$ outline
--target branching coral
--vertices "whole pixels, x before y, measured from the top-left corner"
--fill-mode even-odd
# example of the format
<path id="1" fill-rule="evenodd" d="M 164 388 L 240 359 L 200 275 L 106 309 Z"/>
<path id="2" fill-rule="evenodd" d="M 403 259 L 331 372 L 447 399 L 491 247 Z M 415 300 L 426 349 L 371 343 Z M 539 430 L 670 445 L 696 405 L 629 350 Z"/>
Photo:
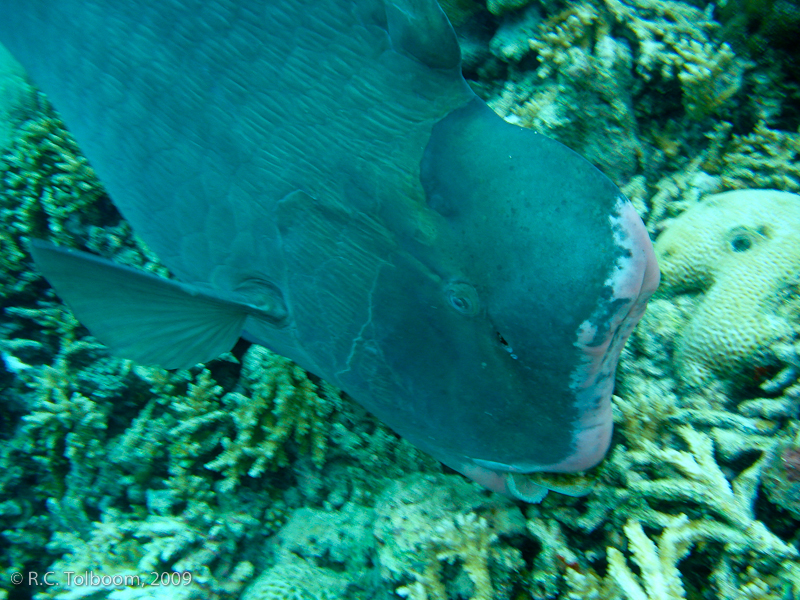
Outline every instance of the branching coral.
<path id="1" fill-rule="evenodd" d="M 560 69 L 569 67 L 571 63 L 580 60 L 578 53 L 591 53 L 595 44 L 603 41 L 610 34 L 610 26 L 591 3 L 579 3 L 556 15 L 541 24 L 537 35 L 529 40 L 529 47 L 536 53 L 540 63 L 536 73 L 539 78 L 544 79 Z"/>
<path id="2" fill-rule="evenodd" d="M 610 36 L 610 24 L 603 10 L 589 2 L 581 2 L 544 20 L 528 43 L 530 50 L 536 53 L 539 63 L 534 79 L 526 78 L 518 85 L 510 85 L 499 99 L 492 103 L 494 109 L 511 121 L 555 137 L 602 166 L 611 177 L 621 179 L 630 175 L 635 169 L 639 149 L 632 107 L 631 54 L 627 42 Z M 603 123 L 603 136 L 594 135 L 595 130 L 589 123 Z"/>
<path id="3" fill-rule="evenodd" d="M 48 239 L 59 245 L 91 249 L 109 257 L 113 255 L 124 264 L 140 266 L 164 276 L 168 272 L 133 234 L 121 218 L 105 192 L 94 171 L 43 95 L 38 92 L 31 92 L 37 103 L 27 107 L 26 120 L 15 130 L 9 146 L 0 157 L 0 283 L 0 298 L 7 298 L 24 293 L 41 276 L 33 269 L 25 247 L 26 240 L 33 237 Z"/>
<path id="4" fill-rule="evenodd" d="M 3 251 L 3 279 L 2 294 L 19 286 L 12 286 L 11 278 L 23 271 L 25 253 L 22 240 L 26 237 L 45 237 L 64 245 L 77 246 L 79 240 L 88 238 L 88 227 L 102 223 L 102 210 L 115 212 L 110 203 L 93 170 L 78 149 L 74 140 L 54 114 L 51 108 L 42 100 L 43 112 L 21 126 L 12 144 L 0 161 L 0 184 L 5 192 L 0 195 L 0 221 L 4 233 L 0 237 L 0 247 Z"/>
<path id="5" fill-rule="evenodd" d="M 771 188 L 788 191 L 800 192 L 800 133 L 795 133 L 771 129 L 763 122 L 758 122 L 752 133 L 745 135 L 734 135 L 728 147 L 716 166 L 726 186 L 733 189 L 750 187 Z"/>
<path id="6" fill-rule="evenodd" d="M 510 503 L 499 500 L 484 500 L 471 485 L 460 479 L 428 476 L 399 482 L 388 489 L 377 507 L 378 516 L 374 533 L 382 545 L 378 553 L 384 578 L 405 583 L 396 590 L 398 594 L 416 600 L 447 600 L 453 593 L 443 575 L 443 564 L 459 565 L 467 577 L 468 586 L 458 592 L 472 600 L 492 600 L 505 597 L 503 582 L 523 565 L 519 551 L 502 545 L 501 537 L 521 533 L 523 529 L 522 515 Z"/>
<path id="7" fill-rule="evenodd" d="M 236 563 L 225 578 L 216 578 L 210 571 L 209 564 L 218 554 L 226 550 L 225 545 L 228 541 L 218 535 L 214 528 L 204 531 L 195 529 L 180 518 L 151 516 L 143 520 L 132 519 L 114 511 L 107 511 L 100 522 L 94 523 L 87 540 L 70 533 L 57 533 L 49 545 L 51 550 L 64 552 L 64 557 L 52 567 L 56 574 L 52 581 L 57 584 L 38 596 L 43 600 L 47 599 L 92 597 L 100 593 L 111 600 L 126 600 L 130 598 L 172 598 L 182 600 L 229 598 L 241 590 L 253 573 L 253 565 L 246 561 Z M 70 571 L 83 580 L 65 576 Z M 257 525 L 252 519 L 246 524 L 252 528 Z M 93 579 L 85 580 L 88 573 Z M 142 589 L 150 591 L 142 595 Z"/>
<path id="8" fill-rule="evenodd" d="M 624 397 L 615 397 L 615 421 L 620 438 L 609 457 L 601 464 L 596 488 L 585 499 L 555 502 L 553 498 L 528 508 L 528 529 L 542 546 L 532 581 L 532 593 L 539 596 L 562 594 L 566 597 L 640 600 L 685 598 L 699 584 L 693 572 L 699 560 L 715 573 L 710 593 L 717 593 L 719 598 L 734 598 L 731 590 L 751 591 L 763 584 L 766 596 L 795 581 L 799 551 L 756 515 L 755 500 L 766 470 L 787 436 L 774 433 L 777 426 L 797 412 L 782 399 L 759 399 L 742 402 L 737 411 L 730 407 L 730 398 L 715 388 L 690 397 L 680 396 L 662 368 L 671 359 L 656 341 L 672 334 L 657 329 L 678 326 L 657 313 L 634 334 L 633 345 L 639 356 L 626 355 L 619 391 Z M 605 554 L 593 548 L 580 552 L 587 534 L 596 535 L 601 532 L 607 544 Z M 627 565 L 624 549 L 629 549 L 635 567 Z M 600 572 L 604 554 L 609 566 L 604 575 Z"/>
<path id="9" fill-rule="evenodd" d="M 730 46 L 714 38 L 720 27 L 710 14 L 683 2 L 642 0 L 588 0 L 574 3 L 541 19 L 529 41 L 529 47 L 538 60 L 534 78 L 530 73 L 515 71 L 521 53 L 507 44 L 496 43 L 500 58 L 511 63 L 512 77 L 498 97 L 491 101 L 492 107 L 509 120 L 553 136 L 580 152 L 599 165 L 614 179 L 624 180 L 631 176 L 647 151 L 639 140 L 641 125 L 636 122 L 642 110 L 674 110 L 671 103 L 681 103 L 688 119 L 699 120 L 722 111 L 741 90 L 747 62 L 736 56 Z M 681 151 L 680 142 L 672 142 L 667 152 L 675 157 Z M 666 128 L 675 130 L 674 137 L 678 137 L 683 126 L 676 122 Z M 633 110 L 633 97 L 638 94 L 643 96 L 637 111 Z M 594 136 L 597 130 L 603 131 L 604 139 Z M 654 142 L 665 134 L 654 132 Z"/>
<path id="10" fill-rule="evenodd" d="M 677 332 L 695 310 L 689 299 L 653 301 L 618 370 L 615 447 L 600 468 L 595 490 L 584 499 L 550 495 L 542 505 L 523 508 L 475 488 L 458 476 L 425 475 L 443 468 L 354 407 L 340 406 L 338 393 L 284 360 L 252 346 L 241 367 L 233 355 L 202 368 L 172 373 L 108 359 L 56 303 L 34 304 L 40 287 L 25 258 L 24 237 L 41 234 L 63 244 L 84 246 L 128 264 L 156 266 L 90 180 L 91 171 L 48 110 L 33 114 L 0 166 L 0 236 L 6 316 L 0 342 L 0 396 L 5 439 L 0 456 L 0 522 L 6 571 L 49 568 L 132 573 L 145 569 L 196 572 L 195 586 L 160 592 L 230 600 L 261 570 L 246 600 L 293 597 L 365 599 L 404 595 L 410 598 L 560 598 L 602 600 L 703 597 L 721 600 L 774 600 L 800 594 L 800 567 L 794 546 L 796 487 L 784 456 L 795 446 L 800 395 L 797 332 L 772 348 L 785 369 L 761 373 L 763 385 L 740 398 L 726 394 L 715 379 L 689 395 L 673 380 Z M 790 98 L 775 85 L 778 75 L 757 79 L 721 38 L 711 12 L 686 3 L 637 0 L 544 1 L 520 9 L 523 0 L 491 2 L 499 27 L 482 90 L 505 88 L 494 104 L 508 119 L 557 136 L 608 170 L 629 191 L 653 234 L 708 193 L 743 187 L 800 188 L 797 138 Z M 48 597 L 153 598 L 157 592 L 76 587 L 38 591 Z M 475 13 L 475 3 L 457 1 L 462 14 Z M 758 108 L 768 87 L 770 107 Z M 750 99 L 740 96 L 744 78 Z"/>
<path id="11" fill-rule="evenodd" d="M 291 437 L 299 444 L 301 452 L 309 452 L 315 464 L 320 467 L 324 463 L 328 434 L 328 419 L 339 399 L 340 392 L 325 382 L 313 383 L 306 372 L 287 359 L 279 356 L 260 346 L 252 346 L 245 357 L 242 376 L 249 395 L 235 392 L 226 395 L 223 401 L 230 409 L 237 431 L 235 438 L 228 437 L 221 439 L 224 451 L 206 466 L 211 469 L 223 472 L 226 478 L 223 488 L 229 490 L 235 488 L 243 474 L 254 477 L 275 466 L 287 466 L 289 459 L 284 446 Z"/>
<path id="12" fill-rule="evenodd" d="M 0 492 L 15 501 L 0 506 L 4 537 L 13 543 L 14 553 L 3 553 L 10 567 L 19 570 L 34 559 L 42 571 L 57 565 L 59 571 L 86 569 L 102 574 L 123 573 L 145 576 L 151 571 L 193 571 L 194 585 L 180 591 L 188 598 L 231 598 L 252 574 L 243 573 L 242 546 L 262 538 L 284 521 L 285 505 L 272 499 L 270 491 L 256 492 L 241 491 L 237 498 L 215 494 L 214 487 L 220 477 L 203 466 L 220 450 L 222 436 L 230 432 L 230 418 L 222 409 L 222 390 L 207 369 L 173 374 L 108 358 L 96 343 L 81 339 L 65 342 L 51 364 L 29 364 L 18 373 L 17 396 L 31 407 L 21 418 L 18 433 L 3 449 Z M 80 597 L 96 588 L 62 582 L 61 587 L 48 589 L 46 597 Z M 111 598 L 129 598 L 133 592 L 102 585 Z M 5 344 L 13 358 L 18 344 Z"/>
<path id="13" fill-rule="evenodd" d="M 720 27 L 708 14 L 688 4 L 672 1 L 636 0 L 606 0 L 605 5 L 622 26 L 631 30 L 637 39 L 639 48 L 635 56 L 637 72 L 647 81 L 657 72 L 666 80 L 678 78 L 683 92 L 683 103 L 688 115 L 692 118 L 699 119 L 715 112 L 741 89 L 743 71 L 746 65 L 744 61 L 738 59 L 727 44 L 714 41 L 711 34 Z"/>

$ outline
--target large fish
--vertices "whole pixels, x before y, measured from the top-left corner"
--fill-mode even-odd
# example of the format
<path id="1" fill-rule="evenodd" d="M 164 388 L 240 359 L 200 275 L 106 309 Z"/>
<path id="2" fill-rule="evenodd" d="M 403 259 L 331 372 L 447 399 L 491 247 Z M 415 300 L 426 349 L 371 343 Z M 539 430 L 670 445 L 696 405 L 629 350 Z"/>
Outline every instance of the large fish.
<path id="1" fill-rule="evenodd" d="M 610 400 L 619 353 L 658 282 L 658 270 L 646 231 L 632 207 L 612 182 L 586 161 L 554 140 L 504 122 L 473 94 L 460 73 L 460 50 L 452 28 L 434 0 L 0 0 L 0 37 L 51 98 L 124 216 L 179 280 L 162 280 L 88 255 L 34 242 L 32 251 L 38 267 L 90 331 L 119 355 L 169 368 L 186 367 L 230 349 L 240 335 L 265 345 L 341 388 L 414 444 L 489 488 L 526 500 L 540 500 L 543 491 L 521 474 L 540 471 L 572 472 L 596 465 L 609 447 L 612 424 Z"/>

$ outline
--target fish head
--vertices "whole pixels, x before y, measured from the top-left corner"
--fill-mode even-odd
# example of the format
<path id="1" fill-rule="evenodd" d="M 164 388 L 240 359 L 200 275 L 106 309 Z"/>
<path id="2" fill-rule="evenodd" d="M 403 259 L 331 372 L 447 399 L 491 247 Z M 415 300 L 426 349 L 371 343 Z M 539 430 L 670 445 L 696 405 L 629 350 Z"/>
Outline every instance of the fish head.
<path id="1" fill-rule="evenodd" d="M 647 232 L 632 206 L 611 181 L 579 155 L 551 139 L 506 123 L 477 101 L 447 116 L 435 127 L 422 162 L 421 176 L 428 208 L 438 215 L 439 236 L 428 252 L 415 253 L 438 277 L 429 277 L 429 288 L 412 311 L 429 316 L 415 340 L 415 349 L 404 348 L 398 353 L 407 361 L 404 370 L 419 383 L 408 398 L 417 412 L 424 406 L 429 424 L 417 424 L 426 437 L 410 436 L 445 463 L 493 489 L 519 496 L 520 479 L 508 475 L 540 471 L 575 472 L 599 463 L 609 447 L 612 430 L 611 397 L 617 363 L 624 344 L 658 284 L 659 271 Z M 418 282 L 403 287 L 421 295 L 427 287 Z"/>
<path id="2" fill-rule="evenodd" d="M 478 99 L 442 118 L 433 128 L 418 171 L 425 199 L 408 211 L 420 230 L 412 235 L 392 217 L 374 218 L 362 211 L 330 206 L 301 192 L 286 198 L 279 207 L 278 218 L 287 277 L 283 287 L 292 322 L 283 329 L 298 341 L 292 348 L 272 347 L 340 387 L 405 438 L 443 462 L 489 488 L 528 500 L 540 498 L 538 489 L 521 475 L 536 472 L 575 472 L 599 463 L 609 447 L 612 430 L 611 397 L 616 366 L 623 346 L 658 283 L 658 270 L 646 228 L 616 186 L 587 161 L 554 140 L 504 122 Z"/>

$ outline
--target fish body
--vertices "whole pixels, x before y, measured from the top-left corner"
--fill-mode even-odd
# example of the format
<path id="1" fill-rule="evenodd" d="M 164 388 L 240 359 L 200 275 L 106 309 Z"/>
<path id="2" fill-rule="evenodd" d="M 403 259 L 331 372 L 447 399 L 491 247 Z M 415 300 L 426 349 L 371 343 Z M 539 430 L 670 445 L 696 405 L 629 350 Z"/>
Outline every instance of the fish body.
<path id="1" fill-rule="evenodd" d="M 452 29 L 434 0 L 25 0 L 0 0 L 0 37 L 50 97 L 124 216 L 177 278 L 165 281 L 88 255 L 33 242 L 32 251 L 38 267 L 93 334 L 122 356 L 171 368 L 190 366 L 230 349 L 240 335 L 264 345 L 341 388 L 403 436 L 448 465 L 494 490 L 533 501 L 543 493 L 518 474 L 540 471 L 577 471 L 597 464 L 608 448 L 612 428 L 610 400 L 618 354 L 658 283 L 658 270 L 647 234 L 635 211 L 612 182 L 585 160 L 554 140 L 504 122 L 472 93 L 461 75 L 459 47 Z"/>

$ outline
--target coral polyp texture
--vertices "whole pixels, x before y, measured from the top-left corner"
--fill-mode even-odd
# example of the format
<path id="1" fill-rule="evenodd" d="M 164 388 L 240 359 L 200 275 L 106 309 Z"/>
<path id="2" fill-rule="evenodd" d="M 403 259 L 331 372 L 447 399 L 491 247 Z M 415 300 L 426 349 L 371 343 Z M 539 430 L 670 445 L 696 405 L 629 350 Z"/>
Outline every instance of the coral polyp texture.
<path id="1" fill-rule="evenodd" d="M 779 366 L 774 347 L 792 342 L 800 325 L 800 195 L 772 190 L 738 190 L 710 196 L 672 221 L 658 238 L 655 246 L 663 276 L 661 294 L 668 296 L 683 294 L 697 295 L 698 304 L 677 342 L 675 359 L 680 377 L 689 385 L 702 385 L 717 376 L 728 380 L 756 377 L 759 370 Z"/>

